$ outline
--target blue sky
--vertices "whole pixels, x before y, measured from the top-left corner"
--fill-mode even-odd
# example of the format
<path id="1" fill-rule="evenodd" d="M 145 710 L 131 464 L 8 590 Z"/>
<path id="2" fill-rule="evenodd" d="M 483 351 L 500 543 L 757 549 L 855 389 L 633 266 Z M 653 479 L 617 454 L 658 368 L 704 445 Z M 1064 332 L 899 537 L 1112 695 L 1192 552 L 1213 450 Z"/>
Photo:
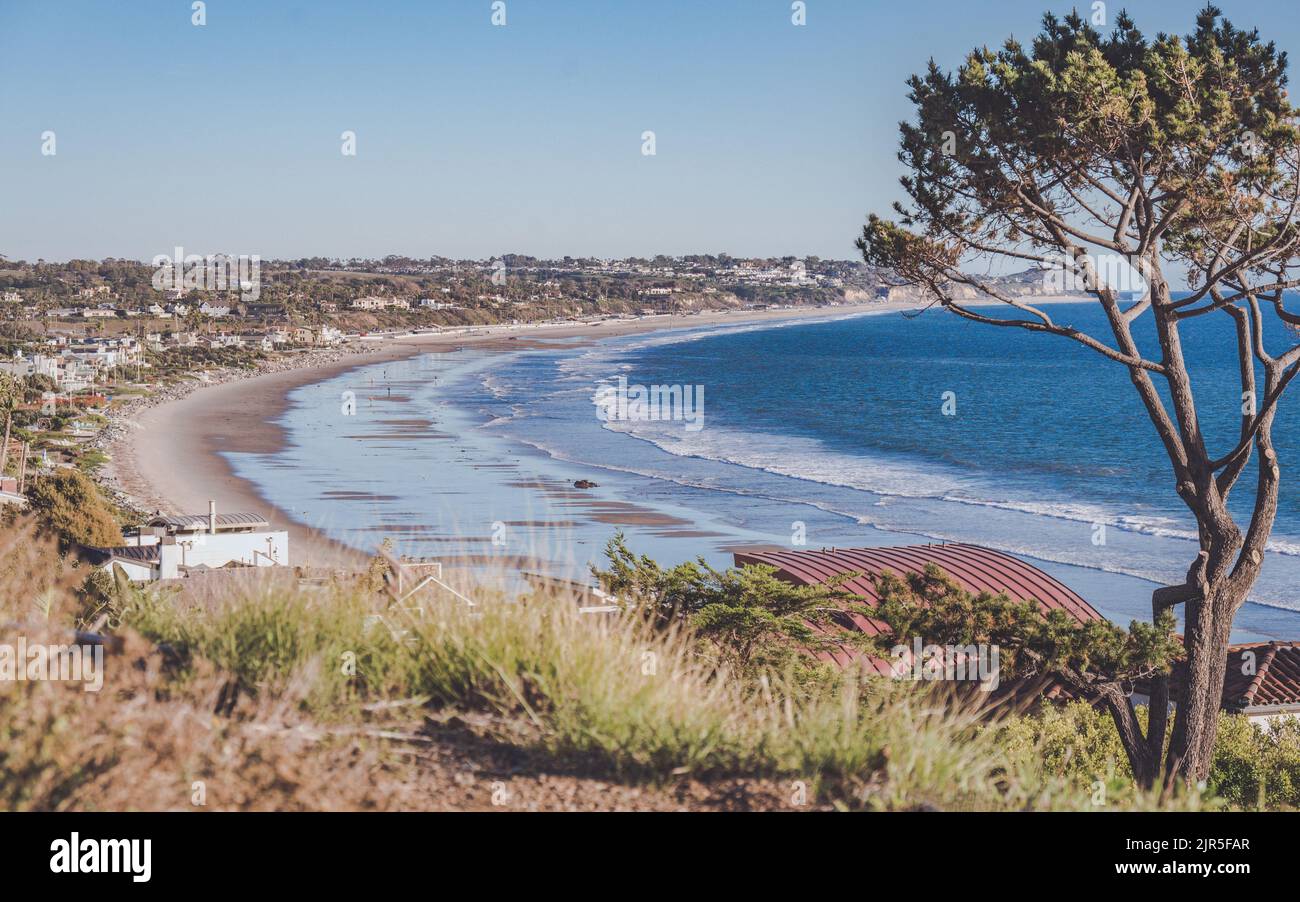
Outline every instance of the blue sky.
<path id="1" fill-rule="evenodd" d="M 507 26 L 493 27 L 491 0 L 363 2 L 208 0 L 205 27 L 192 26 L 190 0 L 134 0 L 128 3 L 0 0 L 0 252 L 12 258 L 151 257 L 174 249 L 280 257 L 384 255 L 488 257 L 501 253 L 616 256 L 715 252 L 852 258 L 854 238 L 867 211 L 884 211 L 897 196 L 896 122 L 908 115 L 904 80 L 931 56 L 950 68 L 974 45 L 1033 35 L 1043 10 L 1067 12 L 1071 3 L 807 0 L 807 25 L 792 26 L 790 0 L 506 0 Z M 1300 48 L 1300 32 L 1291 3 L 1220 2 L 1237 25 L 1256 25 L 1285 49 Z M 1147 32 L 1190 30 L 1199 2 L 1144 2 L 1129 4 Z M 342 156 L 340 134 L 357 133 L 357 156 Z M 55 131 L 57 155 L 41 155 L 41 134 Z M 641 134 L 655 131 L 657 155 L 642 156 Z"/>

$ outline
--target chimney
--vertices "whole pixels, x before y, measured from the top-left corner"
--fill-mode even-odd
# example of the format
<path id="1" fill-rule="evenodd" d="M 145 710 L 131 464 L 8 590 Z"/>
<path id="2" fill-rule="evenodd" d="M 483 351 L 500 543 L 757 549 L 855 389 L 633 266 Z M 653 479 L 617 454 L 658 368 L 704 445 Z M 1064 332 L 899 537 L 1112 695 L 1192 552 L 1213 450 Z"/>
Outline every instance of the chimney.
<path id="1" fill-rule="evenodd" d="M 179 577 L 179 566 L 182 548 L 177 544 L 174 536 L 165 536 L 159 542 L 159 579 L 174 579 Z"/>
<path id="2" fill-rule="evenodd" d="M 216 509 L 216 504 L 215 500 L 209 500 L 208 527 L 209 534 L 214 534 L 217 532 Z"/>

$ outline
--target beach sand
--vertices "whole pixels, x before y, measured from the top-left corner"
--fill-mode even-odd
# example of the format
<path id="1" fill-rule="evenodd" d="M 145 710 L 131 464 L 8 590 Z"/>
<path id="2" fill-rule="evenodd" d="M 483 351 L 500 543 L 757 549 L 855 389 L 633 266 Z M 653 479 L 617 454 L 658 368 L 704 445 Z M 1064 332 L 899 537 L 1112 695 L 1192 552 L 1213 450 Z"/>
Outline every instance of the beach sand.
<path id="1" fill-rule="evenodd" d="M 209 500 L 216 500 L 218 512 L 248 511 L 262 514 L 274 527 L 288 529 L 290 536 L 290 563 L 296 566 L 357 568 L 364 565 L 367 556 L 332 539 L 269 503 L 252 484 L 234 474 L 223 452 L 276 453 L 286 444 L 283 430 L 274 422 L 285 411 L 291 390 L 360 367 L 432 352 L 448 352 L 464 346 L 482 350 L 522 350 L 540 339 L 597 339 L 677 328 L 805 319 L 837 318 L 858 313 L 907 309 L 911 305 L 873 303 L 829 308 L 718 312 L 536 327 L 510 326 L 481 327 L 471 332 L 410 336 L 376 341 L 374 351 L 348 355 L 336 361 L 200 387 L 184 397 L 143 409 L 131 418 L 122 436 L 106 447 L 110 460 L 103 470 L 114 488 L 126 493 L 139 508 L 171 514 L 207 513 Z"/>

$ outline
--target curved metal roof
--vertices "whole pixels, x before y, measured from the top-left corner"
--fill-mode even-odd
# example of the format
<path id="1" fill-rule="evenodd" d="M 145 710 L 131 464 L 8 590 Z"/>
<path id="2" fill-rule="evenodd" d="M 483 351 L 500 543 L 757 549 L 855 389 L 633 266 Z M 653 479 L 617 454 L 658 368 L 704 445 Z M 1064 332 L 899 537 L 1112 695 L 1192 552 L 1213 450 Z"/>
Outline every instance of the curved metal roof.
<path id="1" fill-rule="evenodd" d="M 1104 619 L 1085 599 L 1047 573 L 1011 555 L 970 544 L 934 544 L 927 545 L 821 550 L 735 552 L 736 565 L 765 564 L 776 568 L 778 577 L 800 584 L 821 584 L 840 574 L 860 573 L 843 584 L 845 590 L 861 597 L 873 608 L 879 597 L 871 578 L 889 570 L 898 575 L 922 572 L 929 562 L 940 567 L 965 590 L 974 593 L 1004 594 L 1016 601 L 1037 601 L 1044 612 L 1061 608 L 1081 622 Z M 877 636 L 888 631 L 888 626 L 879 620 L 845 612 L 843 626 Z M 848 648 L 824 656 L 844 665 L 861 655 Z M 873 661 L 883 674 L 889 671 L 883 661 Z"/>
<path id="2" fill-rule="evenodd" d="M 209 523 L 209 516 L 205 514 L 194 514 L 190 515 L 158 516 L 151 519 L 148 526 L 190 530 L 196 529 L 207 530 Z M 261 515 L 249 512 L 235 512 L 216 514 L 216 524 L 218 529 L 224 529 L 259 527 L 265 527 L 269 524 Z"/>

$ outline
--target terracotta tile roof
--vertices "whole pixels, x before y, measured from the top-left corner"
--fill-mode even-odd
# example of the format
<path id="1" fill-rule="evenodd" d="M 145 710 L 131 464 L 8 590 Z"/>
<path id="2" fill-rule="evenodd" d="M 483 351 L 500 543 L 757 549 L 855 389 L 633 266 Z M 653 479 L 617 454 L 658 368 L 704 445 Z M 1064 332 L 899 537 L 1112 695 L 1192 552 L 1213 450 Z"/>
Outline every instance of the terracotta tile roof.
<path id="1" fill-rule="evenodd" d="M 1253 708 L 1276 706 L 1300 706 L 1300 643 L 1275 641 L 1229 646 L 1222 705 L 1227 709 L 1241 711 Z"/>

